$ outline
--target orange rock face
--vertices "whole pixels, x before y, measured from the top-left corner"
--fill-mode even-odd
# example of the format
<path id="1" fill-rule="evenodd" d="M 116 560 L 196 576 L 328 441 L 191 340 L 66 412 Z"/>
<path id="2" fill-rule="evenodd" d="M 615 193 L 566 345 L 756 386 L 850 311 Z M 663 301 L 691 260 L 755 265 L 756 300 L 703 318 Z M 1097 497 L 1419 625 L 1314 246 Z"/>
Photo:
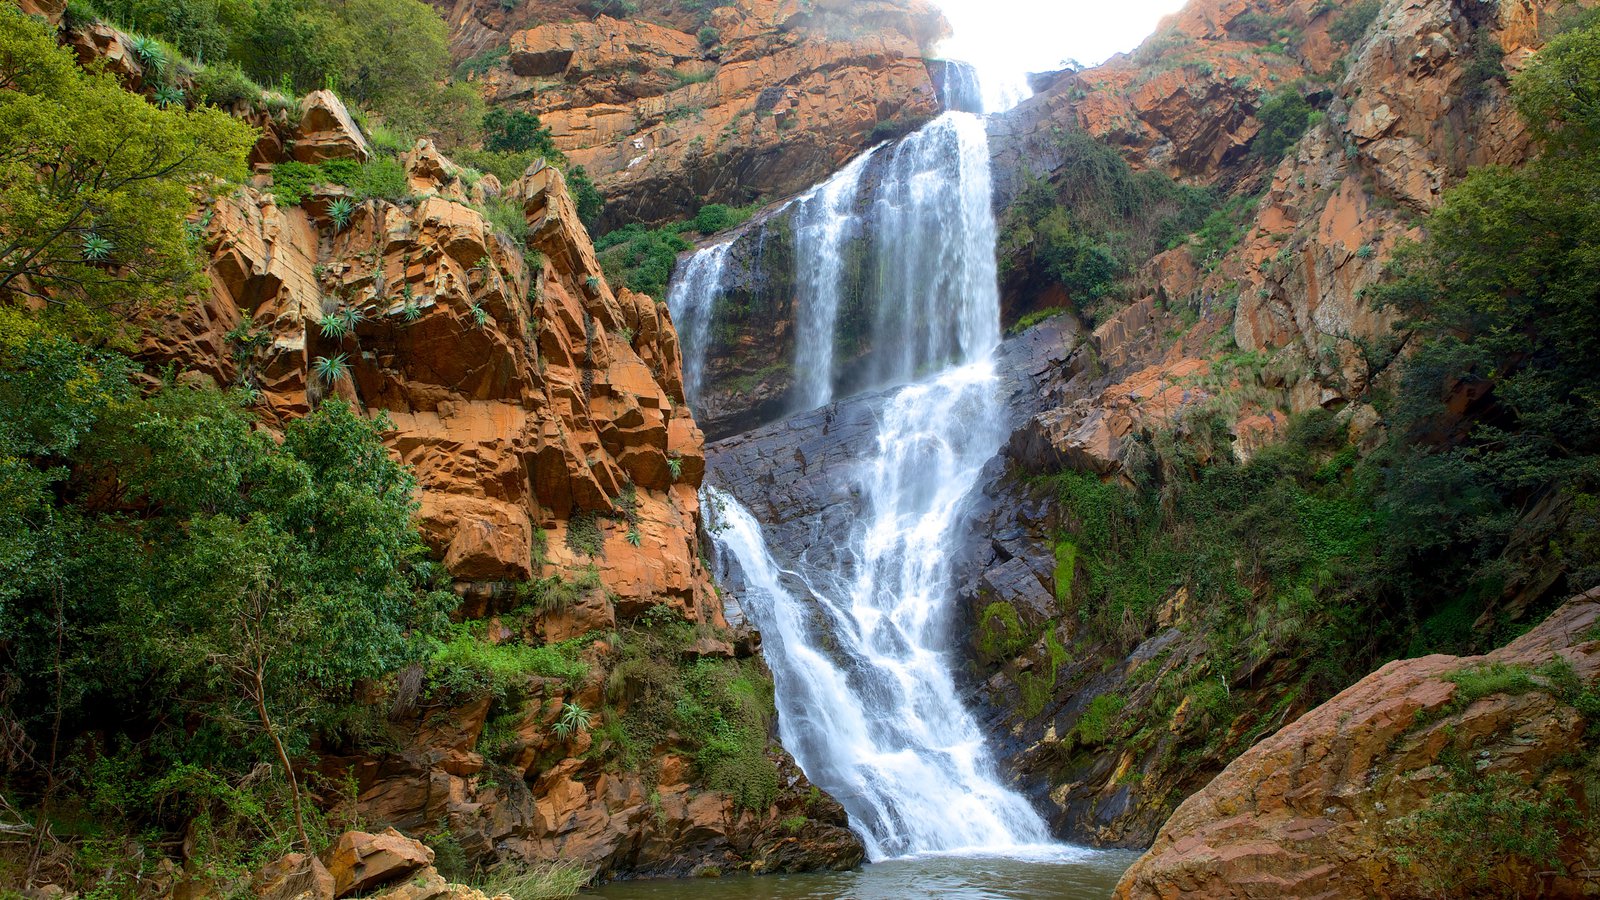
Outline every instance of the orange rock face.
<path id="1" fill-rule="evenodd" d="M 1220 338 L 1273 361 L 1273 370 L 1307 376 L 1258 384 L 1278 394 L 1276 401 L 1246 403 L 1236 418 L 1237 445 L 1243 453 L 1271 438 L 1286 415 L 1318 407 L 1339 409 L 1363 397 L 1381 372 L 1363 349 L 1390 333 L 1393 314 L 1372 307 L 1362 291 L 1378 281 L 1396 244 L 1421 235 L 1415 225 L 1471 167 L 1526 160 L 1530 147 L 1502 79 L 1486 78 L 1470 64 L 1479 33 L 1503 50 L 1502 67 L 1514 74 L 1543 43 L 1554 17 L 1568 6 L 1556 0 L 1465 6 L 1444 0 L 1384 4 L 1369 31 L 1351 45 L 1337 44 L 1329 32 L 1342 8 L 1309 0 L 1195 0 L 1138 50 L 1095 69 L 1060 77 L 1044 93 L 994 124 L 1001 169 L 1050 170 L 1049 129 L 1079 127 L 1117 147 L 1132 164 L 1243 196 L 1260 196 L 1235 246 L 1200 269 L 1185 248 L 1151 259 L 1137 281 L 1149 295 L 1101 325 L 1094 337 L 1101 364 L 1125 382 L 1052 414 L 1035 430 L 1064 457 L 1095 471 L 1113 472 L 1126 434 L 1163 422 L 1230 382 L 1208 383 L 1184 358 L 1205 363 L 1209 344 Z M 1306 76 L 1327 82 L 1310 99 L 1325 109 L 1295 147 L 1267 170 L 1250 148 L 1260 125 L 1254 116 L 1261 95 Z M 1187 327 L 1168 317 L 1162 327 L 1184 332 L 1176 342 L 1147 330 L 1165 310 L 1197 313 Z M 1277 34 L 1293 34 L 1294 40 L 1272 45 Z"/>
<path id="2" fill-rule="evenodd" d="M 297 207 L 281 207 L 262 183 L 211 203 L 200 217 L 212 286 L 209 297 L 171 315 L 146 342 L 142 355 L 256 392 L 259 414 L 270 428 L 335 396 L 388 423 L 384 442 L 418 477 L 419 527 L 462 598 L 457 617 L 484 620 L 487 641 L 539 644 L 610 631 L 659 607 L 671 610 L 705 638 L 684 651 L 690 658 L 731 656 L 721 606 L 702 560 L 698 489 L 704 474 L 703 438 L 684 401 L 678 340 L 664 304 L 608 285 L 559 171 L 538 165 L 511 185 L 464 181 L 461 170 L 424 141 L 400 158 L 413 195 L 403 202 L 364 201 L 334 220 L 334 202 L 351 199 L 343 188 L 323 186 Z M 328 779 L 354 779 L 362 818 L 422 835 L 447 827 L 475 859 L 577 859 L 597 869 L 684 872 L 703 862 L 771 869 L 856 865 L 862 853 L 837 804 L 810 802 L 809 785 L 775 745 L 771 754 L 790 768 L 770 809 L 750 810 L 670 762 L 676 737 L 653 749 L 663 774 L 609 771 L 587 730 L 561 737 L 555 721 L 568 701 L 597 712 L 606 705 L 608 645 L 596 640 L 585 653 L 591 675 L 580 683 L 529 676 L 515 724 L 497 718 L 511 749 L 480 754 L 492 706 L 486 697 L 453 709 L 434 701 L 395 716 L 401 749 L 324 748 L 320 766 Z M 564 576 L 574 595 L 561 608 L 519 617 L 516 631 L 501 622 L 526 582 Z M 326 860 L 341 893 L 376 886 L 371 853 L 343 845 Z M 358 129 L 330 107 L 321 121 L 301 124 L 317 147 L 348 154 L 365 143 Z M 521 210 L 527 231 L 522 243 L 493 228 L 478 204 L 493 198 Z M 426 872 L 418 884 L 395 889 L 397 900 L 465 896 Z M 798 816 L 808 823 L 796 836 L 781 824 Z"/>
<path id="3" fill-rule="evenodd" d="M 663 3 L 629 19 L 574 17 L 573 4 L 550 0 L 524 4 L 511 16 L 494 4 L 463 0 L 448 13 L 457 50 L 506 47 L 506 56 L 478 78 L 492 104 L 538 112 L 571 162 L 585 167 L 611 202 L 607 220 L 654 222 L 693 214 L 703 202 L 744 202 L 792 194 L 822 179 L 883 132 L 879 125 L 911 123 L 937 114 L 938 102 L 924 58 L 947 27 L 936 9 L 923 0 L 743 0 L 712 10 L 701 34 L 692 34 L 694 19 Z"/>
<path id="4" fill-rule="evenodd" d="M 482 609 L 508 585 L 595 564 L 607 589 L 630 611 L 668 604 L 695 621 L 717 621 L 720 614 L 698 556 L 698 493 L 702 439 L 683 403 L 677 337 L 661 304 L 627 291 L 615 295 L 606 283 L 558 171 L 543 168 L 506 189 L 528 213 L 530 251 L 523 253 L 461 199 L 465 190 L 451 165 L 425 143 L 407 156 L 413 188 L 425 187 L 415 205 L 362 202 L 341 230 L 325 214 L 342 191 L 330 188 L 303 207 L 280 208 L 269 195 L 250 190 L 216 204 L 208 214 L 213 292 L 208 303 L 174 321 L 149 349 L 150 355 L 182 360 L 224 384 L 245 382 L 261 389 L 263 407 L 277 418 L 300 415 L 323 396 L 342 396 L 393 424 L 386 442 L 419 476 L 422 530 L 473 609 Z M 576 516 L 595 523 L 605 543 L 595 559 L 570 547 L 567 524 Z M 328 384 L 309 374 L 317 359 L 345 359 L 348 373 Z M 325 318 L 357 316 L 348 334 L 322 327 Z"/>
<path id="5" fill-rule="evenodd" d="M 1585 753 L 1585 722 L 1546 673 L 1553 660 L 1563 660 L 1584 684 L 1600 676 L 1600 642 L 1587 639 L 1600 617 L 1599 590 L 1574 599 L 1523 638 L 1483 658 L 1432 656 L 1389 664 L 1252 748 L 1173 814 L 1149 852 L 1125 875 L 1116 892 L 1118 898 L 1226 897 L 1231 898 L 1464 896 L 1476 886 L 1438 884 L 1439 876 L 1405 853 L 1406 819 L 1461 786 L 1458 768 L 1467 765 L 1477 779 L 1503 778 L 1498 784 L 1524 787 L 1585 813 L 1589 803 L 1574 759 Z M 1584 879 L 1600 855 L 1593 841 L 1558 842 L 1559 866 L 1546 861 L 1490 861 L 1489 881 L 1498 896 L 1591 896 Z M 1464 688 L 1446 677 L 1490 665 L 1519 667 L 1530 674 L 1532 689 L 1463 698 Z"/>

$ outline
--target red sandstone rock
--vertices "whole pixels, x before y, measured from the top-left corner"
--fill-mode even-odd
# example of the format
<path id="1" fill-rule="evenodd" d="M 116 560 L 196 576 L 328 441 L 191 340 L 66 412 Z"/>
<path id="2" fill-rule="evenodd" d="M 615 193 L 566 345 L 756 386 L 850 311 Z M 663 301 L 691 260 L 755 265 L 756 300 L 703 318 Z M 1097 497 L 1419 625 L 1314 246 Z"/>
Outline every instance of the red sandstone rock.
<path id="1" fill-rule="evenodd" d="M 316 163 L 331 159 L 350 158 L 365 160 L 370 156 L 370 150 L 365 139 L 341 100 L 332 91 L 318 90 L 301 99 L 301 119 L 293 138 L 292 152 L 296 160 L 306 163 Z"/>
<path id="2" fill-rule="evenodd" d="M 1567 660 L 1585 684 L 1600 676 L 1600 642 L 1587 639 L 1600 618 L 1600 590 L 1573 599 L 1517 642 L 1483 657 L 1465 659 L 1438 655 L 1389 664 L 1247 751 L 1171 816 L 1150 851 L 1127 872 L 1116 890 L 1119 898 L 1407 897 L 1428 895 L 1420 868 L 1402 863 L 1393 852 L 1393 826 L 1452 788 L 1451 775 L 1440 759 L 1448 752 L 1470 758 L 1477 772 L 1505 774 L 1522 783 L 1559 792 L 1582 792 L 1569 776 L 1572 756 L 1583 745 L 1585 722 L 1549 688 L 1519 694 L 1491 693 L 1457 710 L 1450 705 L 1460 688 L 1443 677 L 1475 665 L 1521 665 L 1531 671 L 1558 658 Z M 1493 882 L 1509 896 L 1589 896 L 1585 883 L 1541 866 L 1537 872 L 1511 868 L 1495 872 Z M 1600 855 L 1600 845 L 1583 840 L 1560 847 L 1565 872 L 1591 872 Z"/>
<path id="3" fill-rule="evenodd" d="M 252 884 L 253 894 L 262 900 L 334 900 L 337 892 L 334 877 L 317 857 L 301 853 L 291 853 L 263 868 Z"/>
<path id="4" fill-rule="evenodd" d="M 332 880 L 334 897 L 341 897 L 362 892 L 396 881 L 433 864 L 434 851 L 393 829 L 389 829 L 382 833 L 346 832 L 322 856 Z"/>

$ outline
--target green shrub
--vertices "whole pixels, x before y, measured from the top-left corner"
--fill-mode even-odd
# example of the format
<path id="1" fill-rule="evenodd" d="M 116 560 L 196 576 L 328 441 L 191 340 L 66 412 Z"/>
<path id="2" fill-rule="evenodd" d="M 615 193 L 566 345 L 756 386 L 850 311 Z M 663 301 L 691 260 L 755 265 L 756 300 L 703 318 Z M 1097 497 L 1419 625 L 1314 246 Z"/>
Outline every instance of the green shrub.
<path id="1" fill-rule="evenodd" d="M 1560 789 L 1539 790 L 1506 773 L 1483 774 L 1458 754 L 1443 755 L 1453 783 L 1451 789 L 1434 795 L 1422 810 L 1388 824 L 1386 831 L 1394 843 L 1391 854 L 1400 865 L 1417 868 L 1425 888 L 1442 896 L 1467 896 L 1498 887 L 1492 879 L 1497 869 L 1514 864 L 1536 871 L 1566 872 L 1559 855 L 1562 842 L 1586 829 L 1587 822 L 1571 799 Z"/>
<path id="2" fill-rule="evenodd" d="M 1125 697 L 1115 694 L 1101 694 L 1092 700 L 1075 725 L 1072 733 L 1079 744 L 1090 746 L 1098 746 L 1104 744 L 1117 729 L 1116 718 L 1128 702 Z"/>
<path id="3" fill-rule="evenodd" d="M 495 108 L 487 113 L 483 118 L 484 150 L 491 152 L 514 154 L 529 154 L 555 159 L 564 158 L 553 142 L 550 129 L 544 126 L 536 114 L 518 110 Z"/>
<path id="4" fill-rule="evenodd" d="M 1346 3 L 1329 27 L 1329 35 L 1335 42 L 1348 45 L 1356 44 L 1364 37 L 1378 17 L 1382 7 L 1382 0 L 1356 0 Z"/>
<path id="5" fill-rule="evenodd" d="M 524 210 L 519 202 L 496 197 L 487 201 L 485 205 L 486 216 L 492 226 L 498 231 L 503 233 L 518 245 L 526 248 L 529 230 Z"/>
<path id="6" fill-rule="evenodd" d="M 664 297 L 679 255 L 693 246 L 671 229 L 649 230 L 638 224 L 631 224 L 606 234 L 595 243 L 599 258 L 609 280 L 614 284 L 623 284 L 632 290 L 658 298 Z"/>
<path id="7" fill-rule="evenodd" d="M 426 679 L 430 695 L 448 704 L 458 705 L 480 697 L 490 697 L 503 706 L 516 696 L 530 676 L 561 678 L 574 681 L 587 677 L 588 667 L 578 657 L 580 641 L 537 647 L 510 642 L 491 645 L 465 626 L 456 626 L 450 639 L 436 650 L 428 661 Z"/>
<path id="8" fill-rule="evenodd" d="M 1262 160 L 1274 163 L 1296 144 L 1312 122 L 1315 112 L 1296 86 L 1289 86 L 1265 98 L 1255 114 L 1262 127 L 1250 146 L 1252 153 Z"/>
<path id="9" fill-rule="evenodd" d="M 235 64 L 225 61 L 209 64 L 201 68 L 194 77 L 194 89 L 197 100 L 201 103 L 222 107 L 226 107 L 241 102 L 259 102 L 265 90 L 250 78 Z"/>

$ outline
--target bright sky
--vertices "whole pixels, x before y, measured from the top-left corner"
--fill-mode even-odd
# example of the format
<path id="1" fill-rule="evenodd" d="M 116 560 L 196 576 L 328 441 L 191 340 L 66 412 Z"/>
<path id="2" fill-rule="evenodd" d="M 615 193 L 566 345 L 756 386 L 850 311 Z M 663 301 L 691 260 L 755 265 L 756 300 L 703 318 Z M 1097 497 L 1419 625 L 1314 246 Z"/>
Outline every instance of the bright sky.
<path id="1" fill-rule="evenodd" d="M 1181 9 L 1186 0 L 933 0 L 944 11 L 956 34 L 940 50 L 950 58 L 967 60 L 977 66 L 985 80 L 1015 80 L 1024 72 L 1057 70 L 1066 59 L 1092 66 L 1119 52 L 1131 50 L 1153 31 L 1162 17 Z"/>

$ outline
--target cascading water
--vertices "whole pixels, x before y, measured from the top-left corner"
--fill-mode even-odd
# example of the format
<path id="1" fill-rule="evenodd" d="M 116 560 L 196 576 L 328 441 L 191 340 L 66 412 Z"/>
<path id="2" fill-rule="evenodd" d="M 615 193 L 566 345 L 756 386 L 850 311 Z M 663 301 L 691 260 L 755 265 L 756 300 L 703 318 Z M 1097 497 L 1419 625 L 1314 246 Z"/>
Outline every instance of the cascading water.
<path id="1" fill-rule="evenodd" d="M 950 112 L 892 147 L 876 149 L 800 200 L 796 211 L 797 377 L 807 377 L 806 404 L 825 402 L 833 395 L 834 344 L 848 255 L 865 278 L 873 353 L 856 364 L 874 368 L 870 383 L 902 385 L 934 372 L 933 377 L 877 398 L 877 444 L 861 448 L 859 462 L 837 475 L 855 486 L 856 521 L 798 559 L 777 560 L 759 523 L 734 496 L 708 485 L 706 498 L 723 565 L 736 561 L 745 585 L 743 610 L 761 630 L 777 686 L 782 738 L 810 778 L 842 802 L 873 859 L 928 852 L 1063 856 L 1036 810 L 1000 780 L 981 731 L 962 703 L 951 668 L 951 552 L 968 494 L 1005 437 L 991 355 L 1000 337 L 987 136 L 980 118 Z M 673 309 L 693 343 L 699 309 L 711 309 L 711 298 L 687 296 L 724 263 L 714 247 L 693 259 L 675 284 Z"/>
<path id="2" fill-rule="evenodd" d="M 899 143 L 889 158 L 870 210 L 876 247 L 876 266 L 873 376 L 869 383 L 897 384 L 928 373 L 928 368 L 986 359 L 999 341 L 999 309 L 995 255 L 996 236 L 987 134 L 982 120 L 969 114 L 948 113 Z"/>
<path id="3" fill-rule="evenodd" d="M 935 83 L 942 107 L 947 110 L 981 114 L 985 112 L 986 103 L 983 86 L 979 79 L 976 68 L 969 63 L 957 60 L 939 60 L 937 66 L 930 64 L 930 74 L 935 75 Z"/>
<path id="4" fill-rule="evenodd" d="M 929 382 L 907 387 L 886 400 L 876 448 L 853 475 L 863 501 L 861 522 L 837 539 L 854 562 L 842 571 L 798 562 L 782 569 L 767 548 L 759 522 L 734 498 L 712 487 L 707 490 L 719 551 L 736 559 L 745 583 L 741 606 L 764 635 L 764 652 L 777 682 L 781 737 L 809 777 L 844 804 L 872 859 L 933 853 L 1065 856 L 1066 849 L 1051 845 L 1046 825 L 1026 800 L 999 781 L 982 733 L 962 703 L 949 667 L 950 546 L 966 495 L 999 443 L 994 371 L 986 360 L 951 369 Z"/>
<path id="5" fill-rule="evenodd" d="M 674 278 L 668 292 L 668 305 L 684 345 L 683 371 L 685 394 L 691 398 L 696 397 L 703 377 L 705 352 L 730 247 L 727 242 L 703 250 L 690 258 Z"/>
<path id="6" fill-rule="evenodd" d="M 800 407 L 807 409 L 827 404 L 833 396 L 835 334 L 840 303 L 845 287 L 842 251 L 848 242 L 860 236 L 860 220 L 855 214 L 863 175 L 877 148 L 861 155 L 826 182 L 794 201 L 795 255 L 800 264 L 796 273 L 798 326 L 795 370 L 797 378 L 796 391 Z"/>

